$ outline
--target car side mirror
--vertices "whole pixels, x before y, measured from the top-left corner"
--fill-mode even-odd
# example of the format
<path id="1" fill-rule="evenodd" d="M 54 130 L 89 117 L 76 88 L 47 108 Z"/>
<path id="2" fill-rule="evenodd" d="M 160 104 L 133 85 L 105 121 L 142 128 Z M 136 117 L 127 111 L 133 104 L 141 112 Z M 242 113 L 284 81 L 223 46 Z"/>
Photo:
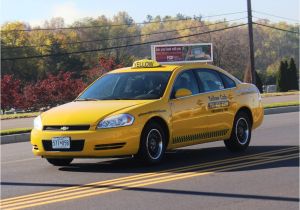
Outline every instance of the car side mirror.
<path id="1" fill-rule="evenodd" d="M 192 95 L 192 93 L 189 89 L 183 88 L 181 88 L 177 90 L 175 94 L 175 98 L 179 98 L 188 96 Z"/>

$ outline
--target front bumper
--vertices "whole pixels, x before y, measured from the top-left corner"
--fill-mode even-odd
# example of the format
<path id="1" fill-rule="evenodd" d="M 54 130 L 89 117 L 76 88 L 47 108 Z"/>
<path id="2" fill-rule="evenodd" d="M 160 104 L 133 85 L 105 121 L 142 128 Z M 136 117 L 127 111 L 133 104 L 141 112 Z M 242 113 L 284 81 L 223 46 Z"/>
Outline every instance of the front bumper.
<path id="1" fill-rule="evenodd" d="M 82 131 L 42 131 L 33 129 L 31 133 L 31 143 L 33 147 L 32 150 L 34 155 L 46 157 L 70 157 L 74 158 L 87 157 L 108 157 L 128 155 L 133 155 L 137 153 L 139 148 L 141 129 L 140 127 L 128 126 L 124 127 L 107 129 L 92 130 Z M 54 137 L 70 137 L 71 141 L 71 147 L 75 145 L 80 145 L 80 141 L 84 143 L 82 148 L 77 146 L 73 151 L 69 150 L 63 151 L 49 151 L 49 146 L 51 147 L 51 139 Z M 80 151 L 75 151 L 79 149 L 83 149 Z M 45 143 L 46 140 L 47 146 Z"/>

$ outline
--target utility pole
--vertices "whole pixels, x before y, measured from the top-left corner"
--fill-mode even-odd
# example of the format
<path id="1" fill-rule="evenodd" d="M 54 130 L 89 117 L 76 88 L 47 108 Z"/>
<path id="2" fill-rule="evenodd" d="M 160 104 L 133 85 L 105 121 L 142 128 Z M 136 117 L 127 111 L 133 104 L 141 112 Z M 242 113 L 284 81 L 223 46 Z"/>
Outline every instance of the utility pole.
<path id="1" fill-rule="evenodd" d="M 250 58 L 250 64 L 251 74 L 251 78 L 252 84 L 256 84 L 255 66 L 254 53 L 253 35 L 253 30 L 252 15 L 251 0 L 247 0 L 247 4 L 248 18 L 248 24 L 249 40 Z"/>

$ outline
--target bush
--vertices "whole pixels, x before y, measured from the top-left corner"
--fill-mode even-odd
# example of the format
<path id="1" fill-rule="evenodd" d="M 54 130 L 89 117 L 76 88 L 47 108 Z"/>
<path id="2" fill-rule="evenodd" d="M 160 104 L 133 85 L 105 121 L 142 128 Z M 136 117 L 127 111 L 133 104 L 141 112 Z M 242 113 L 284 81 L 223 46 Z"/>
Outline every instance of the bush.
<path id="1" fill-rule="evenodd" d="M 122 64 L 117 64 L 115 57 L 104 58 L 106 57 L 100 57 L 98 67 L 85 71 L 81 78 L 76 77 L 75 72 L 64 72 L 60 71 L 57 75 L 49 74 L 43 79 L 39 80 L 35 83 L 22 84 L 20 80 L 11 75 L 4 75 L 1 79 L 1 110 L 14 108 L 25 109 L 37 110 L 41 108 L 50 107 L 65 103 L 73 100 L 83 91 L 87 84 L 91 82 L 103 74 L 113 69 L 120 68 L 124 65 Z M 86 83 L 82 80 L 85 78 Z"/>
<path id="2" fill-rule="evenodd" d="M 1 110 L 7 110 L 13 108 L 23 108 L 23 104 L 24 98 L 22 92 L 22 90 L 21 81 L 13 77 L 15 76 L 11 75 L 4 75 L 1 79 Z"/>
<path id="3" fill-rule="evenodd" d="M 46 79 L 41 80 L 34 84 L 29 84 L 25 86 L 24 90 L 25 102 L 25 106 L 28 107 L 40 108 L 50 106 L 50 107 L 70 101 L 74 100 L 78 95 L 82 91 L 83 91 L 86 85 L 81 79 L 77 79 L 73 78 L 73 73 L 69 72 L 59 72 L 59 74 L 55 76 L 56 75 L 49 74 Z"/>

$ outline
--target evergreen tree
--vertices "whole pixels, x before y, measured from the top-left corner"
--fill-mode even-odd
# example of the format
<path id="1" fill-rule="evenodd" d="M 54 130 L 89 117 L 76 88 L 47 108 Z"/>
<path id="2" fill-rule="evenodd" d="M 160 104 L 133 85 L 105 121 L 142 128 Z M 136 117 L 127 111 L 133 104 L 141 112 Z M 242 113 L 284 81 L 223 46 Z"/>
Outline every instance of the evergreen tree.
<path id="1" fill-rule="evenodd" d="M 288 86 L 287 82 L 288 84 L 287 77 L 287 62 L 285 61 L 281 61 L 279 67 L 277 78 L 277 82 L 276 80 L 277 86 L 277 90 L 280 92 L 286 92 L 288 89 L 287 85 Z"/>
<path id="2" fill-rule="evenodd" d="M 295 62 L 293 58 L 291 58 L 289 63 L 288 70 L 289 74 L 288 72 L 289 89 L 290 90 L 299 90 L 298 77 L 297 68 Z"/>

